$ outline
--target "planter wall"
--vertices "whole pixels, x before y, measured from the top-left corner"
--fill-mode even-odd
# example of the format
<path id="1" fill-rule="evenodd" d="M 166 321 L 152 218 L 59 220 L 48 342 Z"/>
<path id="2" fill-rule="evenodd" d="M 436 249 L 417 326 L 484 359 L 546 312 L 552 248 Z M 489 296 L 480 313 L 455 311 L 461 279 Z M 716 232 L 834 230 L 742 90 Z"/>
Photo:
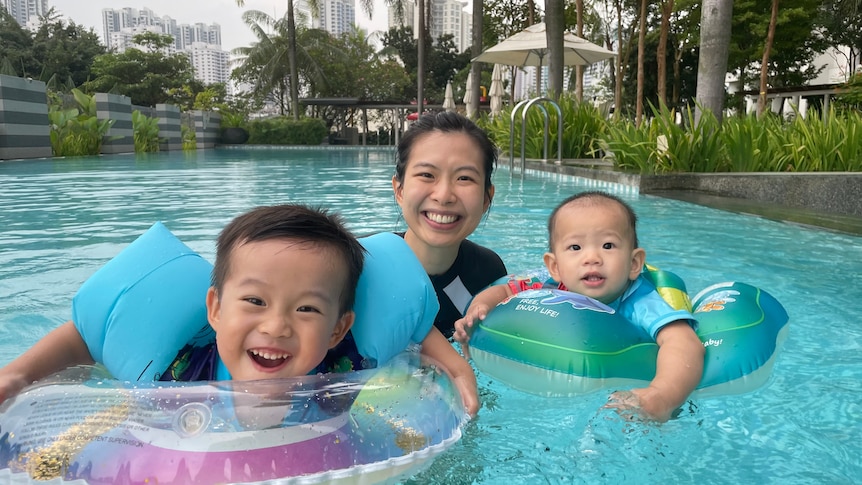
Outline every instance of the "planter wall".
<path id="1" fill-rule="evenodd" d="M 41 158 L 52 156 L 46 89 L 45 83 L 6 75 L 0 75 L 0 159 Z"/>
<path id="2" fill-rule="evenodd" d="M 168 104 L 156 104 L 156 115 L 158 119 L 160 146 L 161 151 L 183 150 L 182 140 L 181 117 L 180 109 L 176 106 Z"/>
<path id="3" fill-rule="evenodd" d="M 96 102 L 97 116 L 100 121 L 113 119 L 114 123 L 103 138 L 101 154 L 131 153 L 135 152 L 131 98 L 122 95 L 103 93 L 96 93 L 94 97 Z"/>
<path id="4" fill-rule="evenodd" d="M 216 112 L 198 110 L 194 110 L 193 112 L 197 149 L 213 148 L 219 140 L 220 130 L 221 115 Z"/>
<path id="5" fill-rule="evenodd" d="M 528 160 L 526 168 L 583 177 L 594 180 L 635 187 L 641 193 L 649 194 L 665 191 L 693 191 L 715 196 L 743 199 L 766 204 L 774 204 L 789 208 L 862 218 L 862 172 L 744 173 L 681 173 L 657 175 L 644 175 L 618 172 L 608 169 L 589 168 L 568 162 L 564 164 Z M 582 165 L 587 165 L 592 161 L 580 161 Z M 507 164 L 509 160 L 501 159 L 501 164 Z"/>

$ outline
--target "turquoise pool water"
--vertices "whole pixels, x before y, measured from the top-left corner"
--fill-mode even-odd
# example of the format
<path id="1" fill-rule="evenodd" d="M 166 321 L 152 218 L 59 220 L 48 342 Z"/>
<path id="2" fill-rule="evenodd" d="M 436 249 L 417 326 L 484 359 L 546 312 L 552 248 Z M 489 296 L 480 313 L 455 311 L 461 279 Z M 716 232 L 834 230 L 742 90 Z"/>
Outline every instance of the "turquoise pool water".
<path id="1" fill-rule="evenodd" d="M 862 238 L 744 216 L 666 199 L 638 195 L 633 189 L 576 178 L 540 173 L 512 178 L 503 169 L 495 177 L 497 195 L 488 218 L 472 238 L 499 251 L 510 270 L 539 267 L 546 242 L 545 221 L 553 205 L 572 192 L 595 188 L 613 191 L 632 203 L 640 218 L 639 235 L 651 263 L 682 275 L 692 294 L 715 282 L 739 280 L 768 290 L 784 304 L 790 315 L 790 333 L 767 385 L 749 394 L 690 400 L 678 418 L 661 426 L 627 423 L 600 408 L 607 398 L 606 391 L 575 398 L 541 398 L 511 390 L 479 373 L 483 406 L 478 418 L 468 424 L 462 440 L 410 483 L 859 483 L 862 478 L 862 276 Z M 212 260 L 215 235 L 233 216 L 256 205 L 289 202 L 319 204 L 343 212 L 356 234 L 404 229 L 390 190 L 394 152 L 380 149 L 306 150 L 217 150 L 200 152 L 0 163 L 0 365 L 5 364 L 70 315 L 70 298 L 86 278 L 158 219 L 190 246 Z"/>

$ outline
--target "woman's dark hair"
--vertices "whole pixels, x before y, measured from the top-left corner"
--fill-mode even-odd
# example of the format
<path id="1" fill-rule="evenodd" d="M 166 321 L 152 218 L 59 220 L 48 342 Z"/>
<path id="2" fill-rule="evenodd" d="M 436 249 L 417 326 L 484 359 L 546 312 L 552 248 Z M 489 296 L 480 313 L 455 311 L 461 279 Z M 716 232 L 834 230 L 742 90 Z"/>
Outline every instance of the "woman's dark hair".
<path id="1" fill-rule="evenodd" d="M 398 145 L 395 172 L 395 177 L 399 184 L 403 183 L 406 168 L 410 155 L 411 150 L 418 139 L 427 134 L 436 131 L 447 133 L 464 133 L 474 141 L 483 154 L 484 170 L 484 186 L 486 195 L 490 199 L 491 178 L 498 159 L 498 149 L 485 132 L 469 119 L 455 112 L 444 111 L 436 113 L 428 113 L 419 117 L 404 134 Z"/>

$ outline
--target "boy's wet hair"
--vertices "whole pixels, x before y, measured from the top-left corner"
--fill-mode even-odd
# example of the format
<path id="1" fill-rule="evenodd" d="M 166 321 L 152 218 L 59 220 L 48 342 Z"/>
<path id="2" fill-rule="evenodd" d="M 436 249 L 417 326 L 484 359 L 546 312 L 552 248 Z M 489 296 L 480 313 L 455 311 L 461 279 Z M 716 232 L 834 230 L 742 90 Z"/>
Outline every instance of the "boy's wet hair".
<path id="1" fill-rule="evenodd" d="M 483 154 L 484 180 L 485 195 L 491 200 L 490 188 L 492 184 L 491 180 L 493 171 L 496 166 L 498 157 L 498 149 L 485 132 L 468 118 L 455 112 L 442 111 L 444 112 L 422 114 L 403 135 L 398 145 L 395 172 L 395 177 L 399 184 L 403 183 L 406 169 L 412 148 L 418 139 L 427 134 L 436 131 L 444 133 L 462 133 L 470 137 Z"/>
<path id="2" fill-rule="evenodd" d="M 357 240 L 344 226 L 343 218 L 336 214 L 331 214 L 323 209 L 293 204 L 257 207 L 235 218 L 221 231 L 216 243 L 216 260 L 213 270 L 211 284 L 219 293 L 230 270 L 232 251 L 241 244 L 277 239 L 285 239 L 294 240 L 302 244 L 328 248 L 341 255 L 347 270 L 347 279 L 341 299 L 341 310 L 342 314 L 353 309 L 357 284 L 363 268 L 365 250 Z"/>
<path id="3" fill-rule="evenodd" d="M 615 203 L 622 207 L 626 216 L 628 224 L 633 237 L 633 248 L 638 248 L 639 244 L 636 230 L 637 218 L 636 214 L 630 205 L 615 195 L 600 191 L 587 191 L 572 195 L 564 200 L 554 208 L 548 220 L 548 229 L 549 249 L 553 250 L 553 239 L 557 215 L 562 208 L 574 202 L 598 204 L 610 202 Z"/>

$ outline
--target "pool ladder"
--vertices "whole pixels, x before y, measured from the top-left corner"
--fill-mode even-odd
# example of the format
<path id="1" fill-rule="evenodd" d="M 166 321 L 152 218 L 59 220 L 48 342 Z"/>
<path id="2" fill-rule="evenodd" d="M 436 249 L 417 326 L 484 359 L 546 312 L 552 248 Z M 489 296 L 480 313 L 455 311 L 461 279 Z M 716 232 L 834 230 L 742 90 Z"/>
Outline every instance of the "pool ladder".
<path id="1" fill-rule="evenodd" d="M 558 133 L 557 162 L 562 163 L 562 149 L 563 117 L 558 103 L 551 99 L 546 97 L 537 97 L 535 98 L 521 101 L 514 107 L 511 113 L 509 154 L 510 156 L 510 174 L 514 174 L 514 162 L 515 122 L 516 116 L 520 111 L 521 117 L 521 135 L 520 158 L 520 169 L 522 177 L 525 171 L 526 158 L 525 153 L 526 131 L 526 118 L 530 108 L 534 107 L 539 108 L 543 116 L 544 141 L 543 152 L 543 159 L 548 161 L 549 128 L 549 116 L 546 104 L 552 106 L 556 111 L 558 122 Z"/>

